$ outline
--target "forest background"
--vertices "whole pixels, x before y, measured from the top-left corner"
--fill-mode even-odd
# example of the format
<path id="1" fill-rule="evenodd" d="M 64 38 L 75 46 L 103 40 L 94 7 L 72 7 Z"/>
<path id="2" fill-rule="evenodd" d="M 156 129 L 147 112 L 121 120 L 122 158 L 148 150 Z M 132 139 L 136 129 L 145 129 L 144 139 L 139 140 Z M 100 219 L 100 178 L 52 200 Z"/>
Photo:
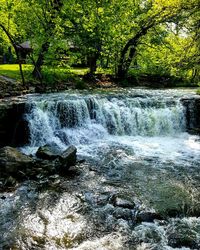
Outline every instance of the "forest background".
<path id="1" fill-rule="evenodd" d="M 84 81 L 96 83 L 102 80 L 114 81 L 124 86 L 146 85 L 152 86 L 155 82 L 168 87 L 179 86 L 197 86 L 200 81 L 200 0 L 194 0 L 83 0 L 1 0 L 0 9 L 0 62 L 5 65 L 0 65 L 0 74 L 17 78 L 21 77 L 23 84 L 41 83 L 43 87 L 47 85 L 58 85 L 64 82 L 76 82 L 76 87 L 84 88 Z M 21 76 L 18 72 L 18 66 L 14 63 L 19 63 Z"/>

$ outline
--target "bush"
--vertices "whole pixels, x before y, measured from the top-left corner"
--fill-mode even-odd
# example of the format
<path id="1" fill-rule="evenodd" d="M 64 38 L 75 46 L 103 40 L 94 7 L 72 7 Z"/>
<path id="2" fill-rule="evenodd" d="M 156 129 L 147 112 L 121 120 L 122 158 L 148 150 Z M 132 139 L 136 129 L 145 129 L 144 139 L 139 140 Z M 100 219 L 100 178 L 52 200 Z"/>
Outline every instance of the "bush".
<path id="1" fill-rule="evenodd" d="M 76 80 L 75 84 L 75 88 L 81 90 L 88 88 L 87 87 L 86 83 L 82 80 L 78 79 L 80 80 Z"/>

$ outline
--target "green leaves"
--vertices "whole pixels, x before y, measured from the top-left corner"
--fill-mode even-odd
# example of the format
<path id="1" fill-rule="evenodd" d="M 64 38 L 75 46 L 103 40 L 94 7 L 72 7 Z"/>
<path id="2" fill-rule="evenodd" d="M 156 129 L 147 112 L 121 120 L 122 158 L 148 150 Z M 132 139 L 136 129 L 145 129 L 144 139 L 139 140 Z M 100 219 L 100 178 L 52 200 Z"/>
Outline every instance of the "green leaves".
<path id="1" fill-rule="evenodd" d="M 128 68 L 133 66 L 136 60 L 144 71 L 151 71 L 160 68 L 160 72 L 167 72 L 173 75 L 180 75 L 188 79 L 191 77 L 191 71 L 195 73 L 196 82 L 199 78 L 199 72 L 200 26 L 200 8 L 198 0 L 119 0 L 70 0 L 66 1 L 62 0 L 1 0 L 0 11 L 1 18 L 0 23 L 6 27 L 15 40 L 19 43 L 30 40 L 34 49 L 34 57 L 37 58 L 44 43 L 48 42 L 50 46 L 44 53 L 45 62 L 52 64 L 56 63 L 60 65 L 60 59 L 59 50 L 70 60 L 65 60 L 66 64 L 83 63 L 88 64 L 89 59 L 93 58 L 100 67 L 108 67 L 114 73 L 121 62 L 125 64 Z M 9 41 L 5 34 L 1 31 L 0 35 L 1 47 L 7 49 Z M 121 53 L 127 48 L 123 59 Z M 129 41 L 135 39 L 135 44 Z"/>

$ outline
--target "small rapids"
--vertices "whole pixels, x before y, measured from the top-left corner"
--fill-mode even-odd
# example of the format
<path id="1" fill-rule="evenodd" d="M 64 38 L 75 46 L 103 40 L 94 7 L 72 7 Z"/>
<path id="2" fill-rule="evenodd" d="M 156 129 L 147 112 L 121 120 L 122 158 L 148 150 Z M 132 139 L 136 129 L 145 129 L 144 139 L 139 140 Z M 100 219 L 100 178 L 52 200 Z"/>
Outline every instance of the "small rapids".
<path id="1" fill-rule="evenodd" d="M 85 163 L 80 163 L 69 171 L 69 175 L 64 177 L 56 175 L 42 178 L 36 181 L 26 181 L 13 192 L 0 194 L 0 249 L 38 249 L 119 250 L 127 249 L 134 250 L 166 250 L 179 249 L 183 250 L 200 249 L 200 176 L 199 172 L 200 162 L 200 137 L 187 133 L 187 119 L 186 108 L 183 103 L 183 98 L 193 98 L 195 93 L 184 90 L 161 90 L 127 89 L 100 93 L 78 92 L 70 92 L 54 94 L 28 96 L 26 118 L 28 122 L 30 131 L 30 143 L 21 148 L 22 152 L 34 155 L 40 145 L 50 144 L 62 151 L 71 144 L 77 146 L 79 159 L 86 159 Z"/>

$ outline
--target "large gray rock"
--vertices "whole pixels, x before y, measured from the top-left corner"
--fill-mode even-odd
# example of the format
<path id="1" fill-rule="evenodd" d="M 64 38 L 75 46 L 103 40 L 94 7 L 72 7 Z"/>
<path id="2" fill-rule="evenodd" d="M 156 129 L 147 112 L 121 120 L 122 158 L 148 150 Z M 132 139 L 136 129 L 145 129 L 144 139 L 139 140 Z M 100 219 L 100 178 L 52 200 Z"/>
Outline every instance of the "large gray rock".
<path id="1" fill-rule="evenodd" d="M 20 175 L 20 172 L 22 172 L 26 171 L 26 169 L 32 166 L 34 162 L 34 160 L 30 157 L 22 153 L 18 150 L 16 148 L 12 148 L 12 147 L 7 146 L 0 149 L 0 176 L 16 175 Z"/>
<path id="2" fill-rule="evenodd" d="M 47 145 L 39 147 L 36 153 L 36 156 L 41 159 L 48 160 L 54 160 L 59 157 L 59 153 L 55 150 L 49 145 Z"/>
<path id="3" fill-rule="evenodd" d="M 130 209 L 134 209 L 135 207 L 135 206 L 134 202 L 132 202 L 128 200 L 118 197 L 116 197 L 116 199 L 114 203 L 114 206 L 125 208 Z"/>
<path id="4" fill-rule="evenodd" d="M 129 197 L 124 198 L 123 196 L 117 196 L 114 194 L 110 199 L 110 203 L 111 203 L 116 207 L 118 207 L 130 209 L 134 209 L 136 205 L 135 204 Z"/>
<path id="5" fill-rule="evenodd" d="M 59 158 L 61 166 L 60 168 L 60 172 L 65 172 L 70 166 L 74 166 L 76 163 L 77 157 L 76 152 L 77 154 L 77 150 L 75 146 L 69 146 L 60 156 Z"/>

